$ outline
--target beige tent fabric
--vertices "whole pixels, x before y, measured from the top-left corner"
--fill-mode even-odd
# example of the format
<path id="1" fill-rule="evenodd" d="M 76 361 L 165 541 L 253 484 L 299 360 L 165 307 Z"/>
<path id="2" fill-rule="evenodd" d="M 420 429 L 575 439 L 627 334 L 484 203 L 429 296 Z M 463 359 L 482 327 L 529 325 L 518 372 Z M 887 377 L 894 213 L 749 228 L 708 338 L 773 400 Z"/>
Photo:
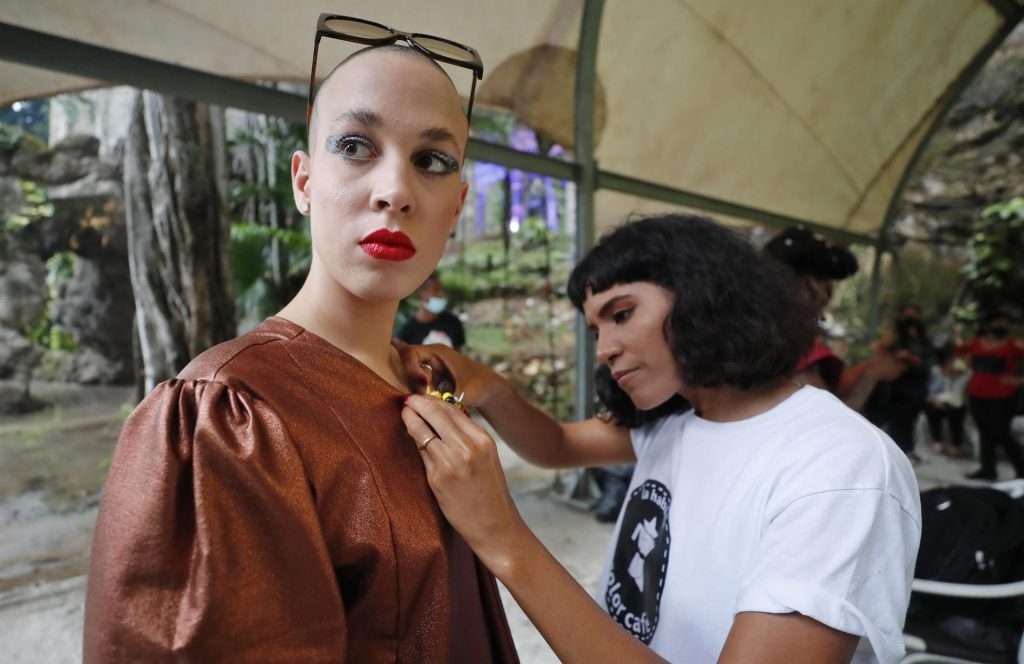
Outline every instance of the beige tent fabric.
<path id="1" fill-rule="evenodd" d="M 602 168 L 832 226 L 873 233 L 881 223 L 888 201 L 937 100 L 1003 21 L 986 2 L 931 2 L 876 0 L 808 3 L 802 0 L 778 0 L 768 3 L 723 3 L 712 0 L 650 0 L 644 13 L 632 10 L 623 3 L 608 3 L 597 68 L 609 97 L 608 123 L 596 155 Z M 630 31 L 611 31 L 608 26 L 632 21 Z"/>
<path id="2" fill-rule="evenodd" d="M 877 232 L 897 183 L 951 85 L 1006 20 L 985 0 L 831 0 L 827 1 L 606 0 L 599 43 L 596 157 L 604 170 L 868 235 Z M 62 0 L 3 1 L 0 5 L 0 21 L 223 75 L 252 80 L 307 80 L 316 16 L 331 3 L 297 0 L 284 3 L 255 0 L 93 0 L 73 3 Z M 407 30 L 438 34 L 476 46 L 487 66 L 479 103 L 513 107 L 547 137 L 571 146 L 574 80 L 572 67 L 584 0 L 393 0 L 349 0 L 332 8 Z M 0 104 L 96 84 L 76 77 L 0 62 Z M 621 194 L 599 198 L 597 226 L 608 225 L 630 210 L 666 207 Z M 468 91 L 469 76 L 452 75 L 460 89 Z"/>

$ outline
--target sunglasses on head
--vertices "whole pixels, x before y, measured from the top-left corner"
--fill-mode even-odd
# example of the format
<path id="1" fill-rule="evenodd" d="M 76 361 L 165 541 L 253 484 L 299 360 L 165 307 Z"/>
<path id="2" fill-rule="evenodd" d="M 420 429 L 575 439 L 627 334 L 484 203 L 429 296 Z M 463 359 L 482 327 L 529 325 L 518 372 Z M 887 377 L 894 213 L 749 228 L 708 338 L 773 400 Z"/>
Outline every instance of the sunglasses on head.
<path id="1" fill-rule="evenodd" d="M 473 73 L 466 118 L 471 119 L 476 83 L 483 76 L 483 64 L 477 51 L 471 47 L 444 38 L 426 34 L 403 32 L 372 21 L 346 16 L 323 13 L 318 18 L 307 101 L 307 128 L 310 123 L 314 96 L 318 51 L 321 38 L 325 37 L 372 46 L 383 46 L 402 41 L 433 60 L 468 69 Z"/>

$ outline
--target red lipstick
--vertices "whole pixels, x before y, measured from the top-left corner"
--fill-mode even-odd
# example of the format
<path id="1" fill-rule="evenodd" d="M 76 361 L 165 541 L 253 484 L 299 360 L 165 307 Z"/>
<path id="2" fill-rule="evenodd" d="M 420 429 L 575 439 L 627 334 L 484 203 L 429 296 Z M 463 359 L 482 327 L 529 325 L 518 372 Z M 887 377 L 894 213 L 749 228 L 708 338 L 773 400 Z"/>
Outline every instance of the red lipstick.
<path id="1" fill-rule="evenodd" d="M 383 228 L 370 233 L 360 241 L 359 245 L 363 251 L 373 258 L 392 261 L 403 261 L 412 258 L 417 251 L 410 238 L 400 231 L 390 231 Z"/>

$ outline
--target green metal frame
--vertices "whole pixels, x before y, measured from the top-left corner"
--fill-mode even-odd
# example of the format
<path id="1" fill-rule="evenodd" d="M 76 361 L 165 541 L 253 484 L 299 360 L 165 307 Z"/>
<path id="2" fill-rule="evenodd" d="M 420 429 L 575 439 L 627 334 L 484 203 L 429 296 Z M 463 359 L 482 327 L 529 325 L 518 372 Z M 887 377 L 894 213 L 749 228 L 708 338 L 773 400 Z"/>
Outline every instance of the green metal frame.
<path id="1" fill-rule="evenodd" d="M 594 242 L 595 192 L 598 187 L 598 169 L 594 154 L 594 100 L 597 76 L 596 67 L 601 20 L 603 15 L 604 0 L 587 0 L 584 5 L 577 52 L 574 104 L 574 139 L 575 155 L 579 170 L 576 192 L 577 208 L 575 235 L 575 251 L 577 262 L 590 250 Z M 576 348 L 576 415 L 582 421 L 593 414 L 595 345 L 582 315 L 577 313 L 575 326 Z"/>

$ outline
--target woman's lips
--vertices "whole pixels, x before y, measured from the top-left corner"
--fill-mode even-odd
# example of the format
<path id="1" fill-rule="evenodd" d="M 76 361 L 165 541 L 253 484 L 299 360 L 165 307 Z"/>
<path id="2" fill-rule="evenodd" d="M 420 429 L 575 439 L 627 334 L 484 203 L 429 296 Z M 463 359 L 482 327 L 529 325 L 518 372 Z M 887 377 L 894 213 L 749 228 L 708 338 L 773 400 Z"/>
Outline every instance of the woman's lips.
<path id="1" fill-rule="evenodd" d="M 416 250 L 410 238 L 400 231 L 390 231 L 386 229 L 379 229 L 364 237 L 359 244 L 360 248 L 368 255 L 376 259 L 394 261 L 405 261 L 415 256 Z"/>

